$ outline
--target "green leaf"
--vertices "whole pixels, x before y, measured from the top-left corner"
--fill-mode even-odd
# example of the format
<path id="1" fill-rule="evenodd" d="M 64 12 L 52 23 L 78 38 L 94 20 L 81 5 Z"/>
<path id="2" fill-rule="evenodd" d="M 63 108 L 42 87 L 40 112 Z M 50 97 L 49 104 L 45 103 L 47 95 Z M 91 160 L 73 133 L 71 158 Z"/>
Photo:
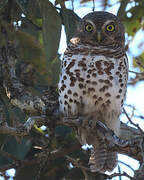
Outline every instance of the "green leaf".
<path id="1" fill-rule="evenodd" d="M 0 32 L 0 48 L 3 48 L 1 47 L 6 46 L 6 41 L 4 36 L 3 33 Z"/>
<path id="2" fill-rule="evenodd" d="M 0 149 L 4 143 L 5 139 L 6 139 L 7 135 L 1 134 L 0 137 Z"/>
<path id="3" fill-rule="evenodd" d="M 124 22 L 125 24 L 126 30 L 128 34 L 134 36 L 137 31 L 143 26 L 143 23 L 140 22 L 142 22 L 142 18 L 144 15 L 144 13 L 143 6 L 136 6 L 132 8 L 126 12 L 126 14 L 129 13 L 131 13 L 132 16 L 130 18 L 126 17 L 125 18 Z"/>
<path id="4" fill-rule="evenodd" d="M 126 18 L 128 19 L 124 22 L 126 29 L 126 33 L 127 31 L 128 35 L 134 36 L 136 32 L 140 29 L 141 26 L 138 20 L 136 18 L 135 20 L 132 18 Z"/>
<path id="5" fill-rule="evenodd" d="M 144 51 L 142 54 L 137 57 L 137 59 L 134 58 L 133 61 L 133 65 L 134 67 L 138 67 L 142 73 L 143 71 L 144 73 L 144 68 L 138 65 L 136 62 L 138 59 L 138 62 L 142 64 L 143 66 L 144 64 Z"/>
<path id="6" fill-rule="evenodd" d="M 34 21 L 38 18 L 41 18 L 40 8 L 37 0 L 16 0 L 16 3 L 18 4 L 16 4 L 26 16 L 27 17 Z"/>
<path id="7" fill-rule="evenodd" d="M 62 19 L 62 21 L 64 25 L 67 39 L 67 44 L 73 36 L 76 30 L 77 25 L 81 19 L 80 17 L 71 10 L 67 9 L 65 9 L 60 12 Z"/>
<path id="8" fill-rule="evenodd" d="M 27 33 L 31 35 L 36 37 L 37 39 L 39 34 L 40 28 L 40 27 L 35 24 L 33 24 L 30 20 L 25 17 L 22 17 L 21 20 L 21 25 L 19 29 L 22 31 Z"/>
<path id="9" fill-rule="evenodd" d="M 27 16 L 32 19 L 34 20 L 36 18 L 41 18 L 40 9 L 38 3 L 38 1 L 36 0 L 16 0 L 16 1 L 18 5 L 21 9 L 26 15 Z"/>
<path id="10" fill-rule="evenodd" d="M 8 2 L 8 0 L 1 0 L 0 3 L 0 11 L 3 9 Z"/>
<path id="11" fill-rule="evenodd" d="M 30 180 L 28 179 L 32 180 L 35 180 L 38 175 L 38 174 L 40 167 L 38 164 L 34 164 L 32 165 L 28 165 L 24 167 L 19 169 L 16 171 L 16 175 L 15 179 L 18 180 L 27 180 L 25 179 Z"/>
<path id="12" fill-rule="evenodd" d="M 44 44 L 46 55 L 47 64 L 51 61 L 56 58 L 59 45 L 60 38 L 61 32 L 61 19 L 59 13 L 57 12 L 55 7 L 47 0 L 40 0 L 40 6 L 43 22 L 43 27 L 42 25 L 43 33 L 43 38 Z"/>
<path id="13" fill-rule="evenodd" d="M 29 0 L 28 3 L 27 9 L 26 9 L 28 13 L 28 16 L 33 19 L 41 18 L 41 16 L 39 4 L 37 0 Z"/>
<path id="14" fill-rule="evenodd" d="M 9 40 L 13 41 L 14 39 L 14 30 L 12 26 L 8 23 L 6 23 L 8 22 L 0 18 L 0 29 L 3 27 L 6 29 Z M 0 47 L 6 46 L 6 39 L 4 33 L 0 32 Z"/>
<path id="15" fill-rule="evenodd" d="M 46 72 L 46 70 L 45 55 L 44 50 L 42 46 L 35 36 L 29 34 L 19 30 L 20 31 L 16 31 L 16 38 L 18 46 L 17 47 L 17 52 L 19 59 L 27 63 L 30 63 L 34 65 L 41 73 Z"/>
<path id="16" fill-rule="evenodd" d="M 21 16 L 23 12 L 19 5 L 18 5 L 16 1 L 11 1 L 13 2 L 12 7 L 13 7 L 11 13 L 11 17 L 13 21 L 17 21 L 21 20 Z"/>
<path id="17" fill-rule="evenodd" d="M 49 63 L 47 72 L 48 80 L 49 84 L 54 85 L 56 85 L 58 83 L 60 70 L 60 59 L 57 57 L 54 59 Z"/>
<path id="18" fill-rule="evenodd" d="M 19 142 L 16 141 L 15 137 L 8 137 L 4 145 L 3 146 L 2 150 L 11 154 L 17 158 L 18 159 L 23 160 L 25 156 L 26 156 L 30 149 L 32 144 L 31 145 L 31 140 L 25 139 L 23 139 Z M 11 162 L 13 161 L 9 158 L 4 156 L 0 156 L 0 166 L 4 166 L 3 165 Z"/>
<path id="19" fill-rule="evenodd" d="M 72 129 L 68 127 L 63 125 L 58 125 L 60 126 L 57 126 L 55 130 L 56 130 L 56 135 L 58 136 L 62 136 L 64 139 L 68 134 L 72 133 Z"/>

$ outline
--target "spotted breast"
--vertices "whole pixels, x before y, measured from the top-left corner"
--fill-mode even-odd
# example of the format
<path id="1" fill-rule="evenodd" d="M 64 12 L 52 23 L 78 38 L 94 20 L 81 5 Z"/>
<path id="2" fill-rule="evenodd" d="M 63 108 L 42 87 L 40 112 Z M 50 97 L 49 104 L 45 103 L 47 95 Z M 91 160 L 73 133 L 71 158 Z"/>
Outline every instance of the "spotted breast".
<path id="1" fill-rule="evenodd" d="M 121 106 L 122 106 L 126 91 L 127 73 L 127 68 L 128 64 L 127 57 L 123 56 L 118 58 L 112 57 L 106 57 L 103 55 L 98 55 L 91 52 L 90 48 L 86 49 L 82 52 L 81 50 L 82 46 L 76 48 L 75 44 L 70 44 L 63 58 L 62 65 L 62 70 L 59 83 L 59 91 L 60 95 L 59 99 L 61 112 L 66 116 L 74 116 L 82 114 L 94 114 L 98 111 L 102 113 L 105 112 L 107 113 L 107 116 L 113 112 L 118 118 L 120 114 L 121 110 Z M 111 116 L 111 121 L 104 113 L 103 121 L 112 129 L 118 134 L 119 128 L 114 126 L 118 126 L 116 121 Z M 74 51 L 78 48 L 79 51 Z"/>

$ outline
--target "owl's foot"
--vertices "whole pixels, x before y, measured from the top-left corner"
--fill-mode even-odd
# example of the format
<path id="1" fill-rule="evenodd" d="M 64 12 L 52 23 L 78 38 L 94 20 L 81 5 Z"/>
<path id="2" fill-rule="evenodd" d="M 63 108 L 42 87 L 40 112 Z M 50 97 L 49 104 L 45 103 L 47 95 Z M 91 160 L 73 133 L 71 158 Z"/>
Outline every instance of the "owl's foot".
<path id="1" fill-rule="evenodd" d="M 72 127 L 79 127 L 80 126 L 82 122 L 82 118 L 77 116 L 73 117 L 65 117 L 63 118 L 63 122 L 64 124 L 69 126 Z"/>
<path id="2" fill-rule="evenodd" d="M 114 146 L 116 145 L 121 147 L 125 147 L 130 145 L 130 146 L 134 144 L 134 143 L 138 141 L 138 139 L 137 138 L 129 140 L 124 140 L 119 138 L 114 132 L 114 131 L 109 128 L 103 123 L 101 121 L 97 121 L 96 126 L 97 127 L 95 127 L 99 136 L 103 139 L 106 139 L 109 143 L 110 141 L 110 144 Z"/>

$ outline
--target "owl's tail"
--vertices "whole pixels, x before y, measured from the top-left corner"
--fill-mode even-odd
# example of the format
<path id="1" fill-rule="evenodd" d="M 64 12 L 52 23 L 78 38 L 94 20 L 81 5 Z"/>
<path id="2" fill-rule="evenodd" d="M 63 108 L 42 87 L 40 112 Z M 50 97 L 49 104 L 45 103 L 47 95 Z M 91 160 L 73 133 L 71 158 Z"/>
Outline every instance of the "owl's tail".
<path id="1" fill-rule="evenodd" d="M 111 171 L 116 167 L 117 163 L 117 152 L 110 151 L 110 150 L 106 145 L 104 142 L 100 144 L 98 144 L 100 145 L 96 144 L 93 145 L 93 149 L 91 153 L 91 156 L 89 160 L 90 168 L 92 172 L 99 172 L 104 173 L 106 171 Z"/>

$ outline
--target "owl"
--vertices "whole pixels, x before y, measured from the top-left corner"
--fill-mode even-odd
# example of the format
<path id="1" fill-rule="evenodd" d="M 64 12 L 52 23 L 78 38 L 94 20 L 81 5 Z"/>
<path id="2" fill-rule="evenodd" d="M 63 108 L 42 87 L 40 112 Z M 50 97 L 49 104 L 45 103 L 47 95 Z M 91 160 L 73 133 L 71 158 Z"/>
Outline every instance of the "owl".
<path id="1" fill-rule="evenodd" d="M 58 86 L 59 88 L 59 98 L 60 110 L 64 117 L 82 117 L 82 122 L 75 130 L 76 135 L 82 145 L 89 144 L 93 146 L 93 147 L 89 161 L 91 172 L 99 172 L 112 171 L 117 164 L 117 152 L 112 151 L 109 144 L 97 134 L 96 126 L 96 122 L 100 121 L 113 131 L 118 137 L 120 134 L 120 122 L 119 117 L 123 106 L 123 102 L 126 94 L 128 74 L 128 60 L 125 51 L 125 46 L 124 27 L 118 17 L 110 13 L 101 11 L 98 11 L 87 14 L 79 23 L 74 36 L 70 41 L 63 57 L 60 78 Z"/>

